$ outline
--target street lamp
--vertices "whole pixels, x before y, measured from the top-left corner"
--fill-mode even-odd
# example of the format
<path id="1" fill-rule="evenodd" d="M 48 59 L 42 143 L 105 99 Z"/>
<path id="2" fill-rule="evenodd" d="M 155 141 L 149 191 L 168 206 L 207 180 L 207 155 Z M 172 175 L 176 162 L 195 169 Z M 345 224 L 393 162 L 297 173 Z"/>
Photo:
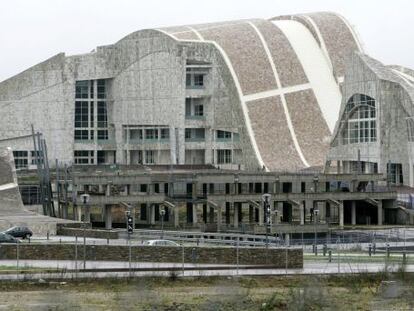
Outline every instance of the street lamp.
<path id="1" fill-rule="evenodd" d="M 164 221 L 164 217 L 166 212 L 164 208 L 160 210 L 161 222 L 161 239 L 163 239 L 164 235 L 163 229 Z"/>
<path id="2" fill-rule="evenodd" d="M 264 209 L 266 213 L 266 248 L 268 248 L 268 242 L 269 244 L 268 237 L 268 236 L 270 232 L 270 217 L 271 212 L 270 205 L 270 201 L 271 195 L 267 193 L 262 195 L 262 199 L 264 203 Z"/>

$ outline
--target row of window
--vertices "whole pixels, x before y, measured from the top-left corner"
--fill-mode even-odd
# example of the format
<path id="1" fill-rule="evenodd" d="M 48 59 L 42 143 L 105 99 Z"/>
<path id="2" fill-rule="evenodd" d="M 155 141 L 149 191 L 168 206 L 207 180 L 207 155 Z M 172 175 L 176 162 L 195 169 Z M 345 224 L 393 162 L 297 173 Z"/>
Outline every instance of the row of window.
<path id="1" fill-rule="evenodd" d="M 126 135 L 129 135 L 129 139 L 132 140 L 143 140 L 145 136 L 145 140 L 158 140 L 159 138 L 163 140 L 168 139 L 169 139 L 170 135 L 169 128 L 148 128 L 144 129 L 130 129 L 126 131 Z"/>
<path id="2" fill-rule="evenodd" d="M 27 151 L 15 150 L 17 151 L 13 151 L 14 161 L 16 169 L 21 169 L 28 168 L 29 163 L 31 163 L 31 165 L 36 165 L 36 155 L 35 151 L 30 151 L 30 153 Z M 42 163 L 43 160 L 41 156 L 41 152 L 37 150 L 37 155 L 40 155 L 39 159 Z M 30 159 L 29 157 L 30 154 Z"/>

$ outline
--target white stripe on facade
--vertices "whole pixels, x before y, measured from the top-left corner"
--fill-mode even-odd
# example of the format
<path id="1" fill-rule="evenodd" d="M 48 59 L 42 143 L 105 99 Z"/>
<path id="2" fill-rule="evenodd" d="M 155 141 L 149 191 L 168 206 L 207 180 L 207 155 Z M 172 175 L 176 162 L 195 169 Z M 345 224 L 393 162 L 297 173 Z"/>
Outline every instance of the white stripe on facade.
<path id="1" fill-rule="evenodd" d="M 15 183 L 8 183 L 6 184 L 0 185 L 0 191 L 2 191 L 18 187 L 19 186 Z"/>
<path id="2" fill-rule="evenodd" d="M 246 102 L 275 96 L 278 96 L 282 94 L 287 94 L 310 89 L 312 87 L 310 83 L 305 84 L 296 85 L 294 86 L 281 88 L 268 91 L 262 92 L 246 95 L 245 94 L 244 99 Z"/>
<path id="3" fill-rule="evenodd" d="M 192 27 L 188 26 L 186 27 L 192 31 L 192 32 L 196 34 L 196 35 L 199 39 L 200 41 L 204 41 L 204 39 L 198 31 Z"/>
<path id="4" fill-rule="evenodd" d="M 300 15 L 304 18 L 311 24 L 317 36 L 320 43 L 320 48 L 321 48 L 326 59 L 333 76 L 334 72 L 332 62 L 328 51 L 326 47 L 324 39 L 317 25 L 313 20 L 312 18 L 306 15 Z"/>
<path id="5" fill-rule="evenodd" d="M 273 21 L 273 23 L 278 26 L 288 39 L 298 58 L 304 70 L 307 77 L 310 82 L 320 108 L 331 133 L 334 131 L 335 126 L 339 113 L 342 97 L 339 86 L 336 81 L 333 75 L 328 62 L 316 40 L 309 30 L 302 23 L 292 20 Z"/>
<path id="6" fill-rule="evenodd" d="M 289 130 L 296 150 L 301 160 L 306 167 L 310 166 L 305 157 L 303 153 L 299 144 L 289 112 L 287 107 L 287 103 L 283 92 L 281 92 L 280 97 L 284 111 Z M 255 30 L 260 39 L 269 61 L 271 66 L 278 89 L 282 89 L 280 78 L 277 71 L 274 60 L 272 56 L 266 41 L 258 28 L 251 22 L 249 22 L 250 26 Z"/>
<path id="7" fill-rule="evenodd" d="M 245 120 L 245 124 L 252 146 L 254 152 L 259 163 L 259 167 L 265 167 L 266 171 L 268 171 L 268 169 L 265 165 L 259 150 L 257 144 L 251 124 L 251 122 L 248 113 L 248 109 L 243 94 L 240 83 L 230 60 L 226 53 L 223 49 L 217 42 L 213 41 L 205 40 L 202 36 L 197 30 L 193 29 L 194 32 L 204 40 L 202 42 L 214 45 L 221 54 L 231 74 L 237 90 L 240 100 L 243 113 Z M 165 34 L 178 41 L 186 42 L 201 43 L 197 40 L 181 40 L 174 37 L 163 30 L 157 29 L 159 31 Z"/>

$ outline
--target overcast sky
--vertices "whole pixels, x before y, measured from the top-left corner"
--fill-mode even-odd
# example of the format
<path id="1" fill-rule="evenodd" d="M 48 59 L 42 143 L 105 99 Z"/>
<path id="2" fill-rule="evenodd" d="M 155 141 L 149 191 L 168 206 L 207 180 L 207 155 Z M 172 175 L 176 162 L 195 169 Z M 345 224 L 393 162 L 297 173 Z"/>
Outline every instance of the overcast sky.
<path id="1" fill-rule="evenodd" d="M 0 82 L 60 52 L 64 52 L 68 55 L 90 52 L 97 46 L 114 43 L 129 33 L 140 29 L 166 26 L 250 18 L 267 18 L 278 15 L 320 11 L 334 11 L 340 13 L 354 25 L 362 40 L 366 53 L 387 64 L 397 64 L 414 68 L 414 0 L 281 0 L 130 0 L 0 0 Z"/>

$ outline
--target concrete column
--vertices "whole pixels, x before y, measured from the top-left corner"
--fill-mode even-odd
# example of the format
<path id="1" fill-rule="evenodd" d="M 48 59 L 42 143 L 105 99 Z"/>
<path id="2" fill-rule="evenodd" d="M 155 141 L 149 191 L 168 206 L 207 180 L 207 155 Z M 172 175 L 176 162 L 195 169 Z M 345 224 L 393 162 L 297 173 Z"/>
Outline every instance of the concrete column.
<path id="1" fill-rule="evenodd" d="M 112 215 L 111 211 L 112 207 L 111 205 L 105 205 L 104 208 L 105 226 L 106 229 L 112 229 Z"/>
<path id="2" fill-rule="evenodd" d="M 379 200 L 378 202 L 377 211 L 378 225 L 383 225 L 383 207 L 382 200 Z"/>
<path id="3" fill-rule="evenodd" d="M 259 225 L 261 226 L 263 225 L 264 217 L 264 210 L 262 205 L 261 205 L 257 208 L 259 208 Z"/>
<path id="4" fill-rule="evenodd" d="M 351 203 L 351 219 L 353 227 L 355 224 L 356 226 L 356 203 L 354 199 Z"/>
<path id="5" fill-rule="evenodd" d="M 239 207 L 238 204 L 232 203 L 231 203 L 233 206 L 233 220 L 234 218 L 233 224 L 234 228 L 238 228 L 239 222 L 238 215 L 238 211 Z"/>
<path id="6" fill-rule="evenodd" d="M 300 225 L 304 225 L 305 221 L 305 216 L 304 209 L 305 207 L 302 201 L 299 206 L 300 212 Z"/>
<path id="7" fill-rule="evenodd" d="M 220 232 L 222 223 L 222 207 L 220 206 L 218 206 L 216 210 L 217 210 L 217 231 Z"/>
<path id="8" fill-rule="evenodd" d="M 197 216 L 197 205 L 195 202 L 192 206 L 193 210 L 193 224 L 197 224 L 198 223 Z"/>
<path id="9" fill-rule="evenodd" d="M 62 215 L 63 219 L 68 219 L 68 207 L 66 203 L 62 205 Z"/>
<path id="10" fill-rule="evenodd" d="M 88 223 L 92 222 L 91 221 L 90 212 L 90 205 L 86 204 L 84 206 L 84 221 Z"/>
<path id="11" fill-rule="evenodd" d="M 280 223 L 283 216 L 283 202 L 277 202 L 278 218 L 278 223 Z"/>
<path id="12" fill-rule="evenodd" d="M 340 228 L 343 228 L 344 226 L 344 208 L 343 201 L 340 201 L 339 208 L 338 206 L 339 212 L 338 210 L 339 218 L 339 224 Z"/>
<path id="13" fill-rule="evenodd" d="M 179 207 L 176 205 L 174 208 L 174 226 L 175 228 L 179 227 Z"/>
<path id="14" fill-rule="evenodd" d="M 152 204 L 149 205 L 150 219 L 150 223 L 151 225 L 155 225 L 155 206 Z"/>
<path id="15" fill-rule="evenodd" d="M 80 221 L 82 220 L 82 210 L 81 206 L 78 205 L 76 211 L 77 214 L 76 217 L 77 220 Z"/>
<path id="16" fill-rule="evenodd" d="M 305 217 L 305 224 L 306 222 L 306 215 L 310 215 L 311 209 L 312 207 L 313 209 L 314 204 L 313 200 L 306 200 L 305 203 L 305 209 L 304 211 L 305 215 L 304 219 Z M 310 222 L 310 217 L 309 220 Z"/>
<path id="17" fill-rule="evenodd" d="M 110 196 L 111 194 L 111 186 L 112 185 L 108 184 L 106 186 L 106 196 Z"/>

